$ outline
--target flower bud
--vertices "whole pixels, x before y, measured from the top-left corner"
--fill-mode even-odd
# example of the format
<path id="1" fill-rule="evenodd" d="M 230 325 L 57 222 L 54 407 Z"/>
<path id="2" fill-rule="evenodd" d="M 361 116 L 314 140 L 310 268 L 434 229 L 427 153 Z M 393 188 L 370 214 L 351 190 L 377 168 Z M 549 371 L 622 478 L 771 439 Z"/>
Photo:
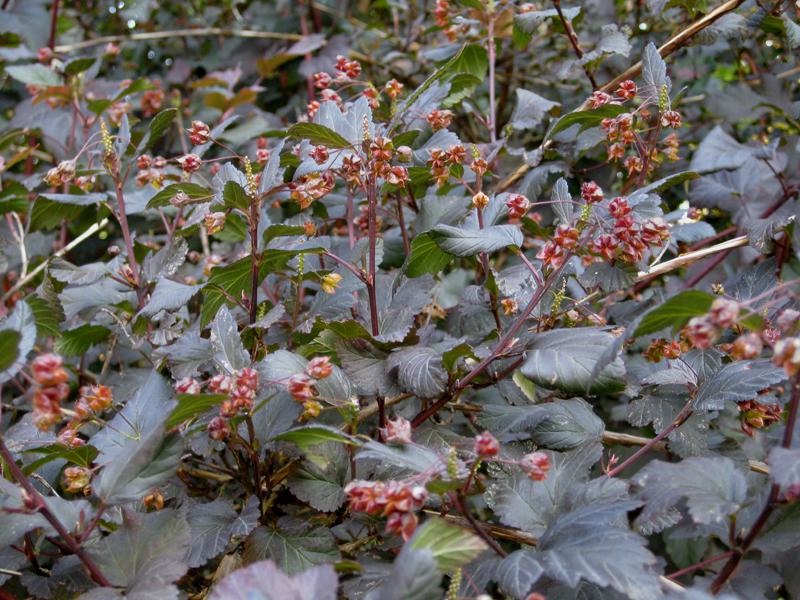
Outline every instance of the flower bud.
<path id="1" fill-rule="evenodd" d="M 541 481 L 545 479 L 550 468 L 550 461 L 548 455 L 543 452 L 534 452 L 524 456 L 518 463 L 521 469 L 534 481 Z"/>
<path id="2" fill-rule="evenodd" d="M 474 195 L 472 199 L 472 206 L 479 209 L 483 209 L 487 207 L 489 203 L 489 199 L 487 195 L 483 192 L 479 192 Z"/>
<path id="3" fill-rule="evenodd" d="M 322 278 L 322 282 L 321 286 L 323 291 L 328 294 L 334 294 L 338 286 L 342 279 L 342 276 L 337 273 L 329 273 Z"/>
<path id="4" fill-rule="evenodd" d="M 46 386 L 53 386 L 67 382 L 69 377 L 67 372 L 63 368 L 63 362 L 61 357 L 52 353 L 46 353 L 35 358 L 31 365 L 32 375 L 35 381 L 41 385 Z"/>
<path id="5" fill-rule="evenodd" d="M 394 419 L 387 421 L 385 427 L 380 429 L 384 441 L 388 443 L 401 444 L 408 444 L 411 440 L 411 422 L 400 415 Z"/>
<path id="6" fill-rule="evenodd" d="M 210 421 L 208 427 L 208 434 L 210 438 L 217 441 L 221 441 L 226 439 L 230 436 L 231 430 L 230 426 L 227 420 L 220 416 L 216 416 Z"/>
<path id="7" fill-rule="evenodd" d="M 401 162 L 410 162 L 413 156 L 413 151 L 410 147 L 406 145 L 401 145 L 403 146 L 398 147 L 396 151 L 397 155 L 397 159 Z"/>
<path id="8" fill-rule="evenodd" d="M 475 438 L 474 449 L 475 453 L 482 457 L 492 457 L 498 455 L 500 450 L 500 445 L 496 438 L 488 431 L 484 431 Z"/>
<path id="9" fill-rule="evenodd" d="M 328 356 L 319 356 L 310 360 L 307 366 L 306 371 L 308 375 L 315 379 L 323 379 L 328 377 L 332 373 L 333 367 Z"/>
<path id="10" fill-rule="evenodd" d="M 71 493 L 81 492 L 91 482 L 91 471 L 86 468 L 78 466 L 71 466 L 66 468 L 65 469 L 62 478 L 62 484 L 65 490 Z"/>
<path id="11" fill-rule="evenodd" d="M 723 298 L 717 298 L 712 304 L 709 311 L 708 317 L 712 323 L 719 327 L 724 328 L 729 327 L 735 323 L 738 318 L 740 309 L 738 303 L 734 300 Z"/>
<path id="12" fill-rule="evenodd" d="M 227 215 L 223 212 L 214 212 L 204 215 L 204 224 L 207 230 L 208 234 L 212 235 L 222 230 L 225 226 Z"/>
<path id="13" fill-rule="evenodd" d="M 187 130 L 189 135 L 189 139 L 193 145 L 201 145 L 207 143 L 210 139 L 210 129 L 207 124 L 198 120 L 192 121 L 191 128 Z"/>
<path id="14" fill-rule="evenodd" d="M 174 387 L 176 393 L 181 394 L 201 394 L 201 387 L 198 381 L 190 377 L 186 377 L 179 380 Z"/>

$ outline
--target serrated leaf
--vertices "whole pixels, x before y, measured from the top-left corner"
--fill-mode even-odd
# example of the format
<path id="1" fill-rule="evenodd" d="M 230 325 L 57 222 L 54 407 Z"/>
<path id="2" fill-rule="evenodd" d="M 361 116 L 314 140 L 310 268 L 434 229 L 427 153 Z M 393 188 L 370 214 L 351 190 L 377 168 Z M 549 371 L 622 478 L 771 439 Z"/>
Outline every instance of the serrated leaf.
<path id="1" fill-rule="evenodd" d="M 475 534 L 438 518 L 429 518 L 415 533 L 408 543 L 412 550 L 429 550 L 442 571 L 449 572 L 461 567 L 475 558 L 488 547 L 486 543 Z"/>
<path id="2" fill-rule="evenodd" d="M 619 105 L 607 104 L 596 109 L 584 111 L 574 111 L 567 114 L 559 119 L 548 133 L 548 137 L 552 137 L 558 133 L 567 129 L 574 125 L 580 125 L 580 131 L 599 125 L 603 119 L 616 117 L 628 111 L 627 109 Z"/>
<path id="3" fill-rule="evenodd" d="M 129 593 L 154 591 L 176 581 L 185 573 L 187 566 L 185 559 L 191 544 L 190 530 L 185 518 L 179 513 L 171 509 L 164 509 L 160 511 L 146 514 L 128 512 L 122 524 L 112 533 L 86 549 L 100 570 L 113 585 L 127 588 Z"/>
<path id="4" fill-rule="evenodd" d="M 221 404 L 224 400 L 228 399 L 228 395 L 222 394 L 178 394 L 177 399 L 178 404 L 165 422 L 165 426 L 167 430 L 174 428 L 188 420 L 205 413 Z"/>
<path id="5" fill-rule="evenodd" d="M 342 433 L 338 429 L 323 425 L 318 425 L 314 426 L 304 426 L 293 429 L 280 434 L 272 438 L 273 441 L 284 441 L 293 443 L 302 450 L 306 450 L 310 447 L 327 442 L 337 442 L 345 444 L 356 444 L 355 440 L 352 437 Z"/>
<path id="6" fill-rule="evenodd" d="M 770 476 L 775 483 L 783 487 L 787 487 L 800 484 L 800 448 L 790 448 L 776 447 L 771 450 L 769 455 L 768 462 L 770 469 Z"/>
<path id="7" fill-rule="evenodd" d="M 521 130 L 532 129 L 538 126 L 547 114 L 560 105 L 560 103 L 551 101 L 533 92 L 520 88 L 516 89 L 517 102 L 509 122 L 512 127 L 516 130 Z"/>
<path id="8" fill-rule="evenodd" d="M 57 193 L 43 193 L 38 197 L 60 204 L 79 206 L 90 206 L 108 200 L 108 195 L 104 193 L 91 193 L 79 194 Z"/>
<path id="9" fill-rule="evenodd" d="M 165 277 L 160 277 L 147 304 L 139 311 L 139 315 L 152 317 L 162 311 L 176 310 L 187 305 L 191 298 L 195 295 L 202 289 L 202 285 L 187 285 L 168 279 Z"/>
<path id="10" fill-rule="evenodd" d="M 398 374 L 398 382 L 402 390 L 411 392 L 421 398 L 433 398 L 442 393 L 445 389 L 448 378 L 441 361 L 442 353 L 438 348 L 420 345 L 397 350 L 391 354 L 387 362 L 388 369 L 397 368 Z"/>
<path id="11" fill-rule="evenodd" d="M 634 337 L 655 333 L 669 327 L 676 331 L 682 327 L 693 317 L 706 314 L 716 298 L 711 294 L 697 290 L 687 290 L 672 297 L 658 307 L 648 312 L 643 318 L 634 333 Z"/>
<path id="12" fill-rule="evenodd" d="M 151 148 L 166 132 L 172 124 L 178 113 L 178 108 L 168 108 L 156 114 L 150 123 L 149 128 L 149 135 L 145 145 L 144 149 Z"/>
<path id="13" fill-rule="evenodd" d="M 747 498 L 747 485 L 744 475 L 736 467 L 732 460 L 724 457 L 690 457 L 678 463 L 668 463 L 661 461 L 653 461 L 644 466 L 634 478 L 636 485 L 641 488 L 640 497 L 645 501 L 645 506 L 637 521 L 648 521 L 675 508 L 681 500 L 685 501 L 690 515 L 695 523 L 711 524 L 724 522 L 727 517 L 737 512 Z"/>
<path id="14" fill-rule="evenodd" d="M 535 335 L 529 350 L 527 359 L 521 368 L 522 373 L 539 385 L 575 393 L 607 393 L 624 389 L 625 366 L 619 357 L 607 366 L 595 378 L 593 375 L 595 363 L 600 359 L 603 349 L 614 343 L 615 338 L 608 332 L 598 328 L 577 328 L 575 329 L 557 329 Z"/>
<path id="15" fill-rule="evenodd" d="M 214 600 L 337 600 L 337 574 L 331 565 L 314 566 L 298 573 L 293 577 L 288 576 L 280 570 L 276 563 L 270 560 L 264 560 L 252 564 L 247 567 L 239 569 L 228 575 L 215 585 L 208 599 Z"/>
<path id="16" fill-rule="evenodd" d="M 671 91 L 671 83 L 670 79 L 667 75 L 667 67 L 656 46 L 651 41 L 645 48 L 642 60 L 642 77 L 645 83 L 642 93 L 648 96 L 657 103 L 663 88 L 667 92 Z"/>
<path id="17" fill-rule="evenodd" d="M 65 356 L 77 356 L 85 354 L 91 347 L 107 339 L 111 332 L 104 326 L 85 324 L 70 330 L 64 331 L 61 337 L 56 341 L 55 348 L 58 353 Z"/>
<path id="18" fill-rule="evenodd" d="M 6 66 L 5 71 L 10 77 L 26 85 L 33 85 L 41 87 L 52 87 L 62 85 L 63 81 L 61 77 L 56 72 L 44 65 L 36 63 L 24 65 Z"/>
<path id="19" fill-rule="evenodd" d="M 476 255 L 482 252 L 491 253 L 509 246 L 518 247 L 522 245 L 523 239 L 522 233 L 517 226 L 509 225 L 495 225 L 480 229 L 467 229 L 441 224 L 435 227 L 430 231 L 430 235 L 442 251 L 455 256 L 463 257 Z"/>
<path id="20" fill-rule="evenodd" d="M 391 571 L 385 579 L 377 594 L 377 600 L 440 600 L 442 591 L 440 585 L 442 578 L 442 574 L 430 550 L 413 550 L 409 544 L 405 544 L 402 550 L 393 563 Z"/>
<path id="21" fill-rule="evenodd" d="M 292 575 L 299 573 L 315 565 L 337 561 L 340 555 L 333 536 L 329 529 L 294 517 L 280 517 L 275 525 L 257 527 L 247 538 L 243 555 L 245 563 L 251 563 L 268 558 L 276 561 L 287 574 Z"/>
<path id="22" fill-rule="evenodd" d="M 408 258 L 405 272 L 410 277 L 418 277 L 428 273 L 432 274 L 439 273 L 449 265 L 452 260 L 452 256 L 440 249 L 439 245 L 430 234 L 424 233 L 415 237 L 411 244 L 411 252 Z"/>
<path id="23" fill-rule="evenodd" d="M 182 446 L 177 436 L 165 436 L 164 425 L 153 429 L 138 439 L 128 439 L 113 460 L 104 466 L 93 488 L 96 494 L 107 503 L 111 504 L 128 502 L 140 499 L 149 491 L 157 487 L 173 475 L 179 463 L 182 452 Z M 98 462 L 104 463 L 102 456 Z"/>
<path id="24" fill-rule="evenodd" d="M 556 518 L 541 539 L 537 558 L 548 577 L 557 580 L 570 587 L 576 587 L 581 579 L 604 587 L 609 585 L 633 600 L 652 600 L 661 596 L 654 567 L 657 562 L 656 557 L 648 551 L 646 539 L 625 528 L 613 525 L 629 511 L 639 505 L 635 502 L 619 502 L 611 504 L 599 502 Z"/>
<path id="25" fill-rule="evenodd" d="M 497 570 L 497 582 L 503 590 L 518 600 L 524 600 L 533 586 L 545 571 L 537 559 L 535 553 L 529 550 L 523 549 L 514 552 L 503 559 L 500 563 Z"/>
<path id="26" fill-rule="evenodd" d="M 147 204 L 147 208 L 156 208 L 170 205 L 170 200 L 179 192 L 183 192 L 193 199 L 198 201 L 205 199 L 210 200 L 213 196 L 213 192 L 209 189 L 201 185 L 190 182 L 182 182 L 169 185 L 163 188 L 151 197 Z"/>
<path id="27" fill-rule="evenodd" d="M 343 503 L 345 498 L 344 487 L 350 477 L 349 455 L 344 445 L 340 443 L 328 442 L 313 448 L 309 453 L 313 453 L 315 460 L 305 460 L 298 470 L 294 472 L 288 481 L 289 490 L 300 500 L 309 504 L 317 510 L 324 512 L 332 512 L 338 509 Z"/>
<path id="28" fill-rule="evenodd" d="M 754 399 L 760 391 L 787 379 L 784 371 L 766 360 L 756 360 L 754 361 L 738 361 L 725 365 L 714 374 L 700 386 L 694 401 L 695 410 L 723 410 L 728 403 Z"/>
<path id="29" fill-rule="evenodd" d="M 223 305 L 217 313 L 211 326 L 210 340 L 214 351 L 214 361 L 231 375 L 242 369 L 250 366 L 251 362 L 249 357 L 243 346 L 240 336 L 237 323 L 227 306 Z"/>
<path id="30" fill-rule="evenodd" d="M 566 225 L 571 224 L 574 213 L 574 205 L 568 187 L 566 180 L 562 177 L 557 180 L 553 188 L 551 196 L 552 208 L 558 217 L 561 224 Z"/>
<path id="31" fill-rule="evenodd" d="M 27 362 L 27 356 L 33 349 L 37 334 L 34 314 L 29 305 L 24 301 L 19 301 L 14 308 L 13 312 L 0 324 L 0 384 L 4 383 L 17 375 Z"/>
<path id="32" fill-rule="evenodd" d="M 250 499 L 242 509 L 241 514 L 237 513 L 230 501 L 224 498 L 220 498 L 211 502 L 193 502 L 187 512 L 187 519 L 191 535 L 192 542 L 190 550 L 186 558 L 187 565 L 191 568 L 199 567 L 225 550 L 233 535 L 246 536 L 258 525 L 259 508 L 257 498 L 252 495 Z"/>
<path id="33" fill-rule="evenodd" d="M 291 137 L 308 140 L 313 144 L 334 148 L 347 148 L 351 146 L 351 143 L 341 135 L 327 126 L 316 123 L 298 123 L 293 125 L 288 129 L 287 134 Z"/>

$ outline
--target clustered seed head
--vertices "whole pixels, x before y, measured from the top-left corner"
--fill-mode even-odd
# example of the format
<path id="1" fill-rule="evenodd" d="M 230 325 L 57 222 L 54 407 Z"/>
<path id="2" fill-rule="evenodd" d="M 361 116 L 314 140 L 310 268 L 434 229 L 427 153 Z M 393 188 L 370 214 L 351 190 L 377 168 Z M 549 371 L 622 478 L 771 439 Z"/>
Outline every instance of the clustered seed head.
<path id="1" fill-rule="evenodd" d="M 388 517 L 386 527 L 387 533 L 399 534 L 406 542 L 413 534 L 418 522 L 417 517 L 414 513 L 423 507 L 428 498 L 428 492 L 425 487 L 402 481 L 375 481 L 353 480 L 344 489 L 351 510 L 378 516 Z"/>

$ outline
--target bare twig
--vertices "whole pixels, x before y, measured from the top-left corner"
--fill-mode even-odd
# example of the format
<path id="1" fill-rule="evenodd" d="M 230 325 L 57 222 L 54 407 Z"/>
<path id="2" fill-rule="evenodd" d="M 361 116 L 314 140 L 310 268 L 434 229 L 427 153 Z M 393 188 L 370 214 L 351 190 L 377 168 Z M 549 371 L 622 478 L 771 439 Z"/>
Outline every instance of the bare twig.
<path id="1" fill-rule="evenodd" d="M 135 33 L 128 35 L 116 35 L 104 36 L 70 44 L 55 46 L 54 50 L 59 53 L 67 53 L 95 46 L 130 41 L 145 41 L 178 38 L 215 36 L 226 37 L 291 41 L 297 41 L 303 38 L 302 34 L 235 29 L 229 29 L 214 27 L 170 30 L 164 31 Z"/>
<path id="2" fill-rule="evenodd" d="M 714 594 L 718 593 L 731 576 L 735 573 L 743 559 L 775 510 L 780 493 L 780 487 L 777 483 L 773 483 L 766 503 L 764 507 L 747 534 L 722 568 L 710 586 L 710 591 Z M 800 376 L 796 376 L 791 379 L 791 396 L 782 443 L 782 448 L 791 448 L 793 435 L 800 407 Z"/>
<path id="3" fill-rule="evenodd" d="M 92 225 L 68 244 L 54 253 L 51 259 L 63 256 L 74 248 L 93 235 L 108 224 L 108 219 L 104 218 L 98 223 Z M 29 273 L 26 277 L 22 278 L 13 286 L 0 298 L 0 302 L 3 302 L 33 279 L 48 266 L 49 261 L 44 261 Z"/>
<path id="4" fill-rule="evenodd" d="M 560 20 L 566 32 L 571 45 L 579 61 L 583 58 L 584 52 L 581 46 L 576 32 L 570 20 L 567 19 L 563 13 L 560 0 L 553 0 L 553 4 L 556 10 Z M 595 91 L 598 87 L 597 81 L 588 66 L 584 64 L 582 67 L 592 86 Z"/>
<path id="5" fill-rule="evenodd" d="M 690 39 L 698 33 L 725 15 L 731 12 L 740 6 L 745 0 L 728 0 L 678 33 L 658 48 L 659 54 L 665 58 L 679 49 Z M 641 60 L 617 77 L 598 89 L 606 92 L 615 90 L 621 82 L 638 76 L 641 72 L 643 66 Z M 531 167 L 526 163 L 524 163 L 497 185 L 497 192 L 506 191 L 524 176 Z M 589 104 L 585 102 L 571 112 L 585 111 Z M 552 143 L 552 139 L 548 138 L 541 146 L 541 150 L 546 150 Z"/>
<path id="6" fill-rule="evenodd" d="M 50 524 L 62 540 L 67 549 L 75 555 L 84 565 L 95 582 L 104 587 L 111 587 L 110 583 L 99 569 L 92 559 L 76 541 L 66 528 L 50 509 L 45 500 L 16 463 L 13 456 L 0 436 L 0 456 L 5 462 L 11 474 L 27 495 L 34 507 Z"/>

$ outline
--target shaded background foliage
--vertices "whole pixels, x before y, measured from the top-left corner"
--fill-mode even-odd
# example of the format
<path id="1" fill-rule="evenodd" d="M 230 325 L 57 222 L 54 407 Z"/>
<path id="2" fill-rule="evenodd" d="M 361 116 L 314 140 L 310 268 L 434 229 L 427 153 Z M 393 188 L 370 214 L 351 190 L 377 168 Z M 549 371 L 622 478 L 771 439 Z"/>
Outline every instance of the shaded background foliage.
<path id="1" fill-rule="evenodd" d="M 800 451 L 796 434 L 800 348 L 797 304 L 800 83 L 798 6 L 791 2 L 645 0 L 561 2 L 247 2 L 199 0 L 181 3 L 6 0 L 1 10 L 2 107 L 0 409 L 0 593 L 11 598 L 474 598 L 783 598 L 800 596 Z"/>

